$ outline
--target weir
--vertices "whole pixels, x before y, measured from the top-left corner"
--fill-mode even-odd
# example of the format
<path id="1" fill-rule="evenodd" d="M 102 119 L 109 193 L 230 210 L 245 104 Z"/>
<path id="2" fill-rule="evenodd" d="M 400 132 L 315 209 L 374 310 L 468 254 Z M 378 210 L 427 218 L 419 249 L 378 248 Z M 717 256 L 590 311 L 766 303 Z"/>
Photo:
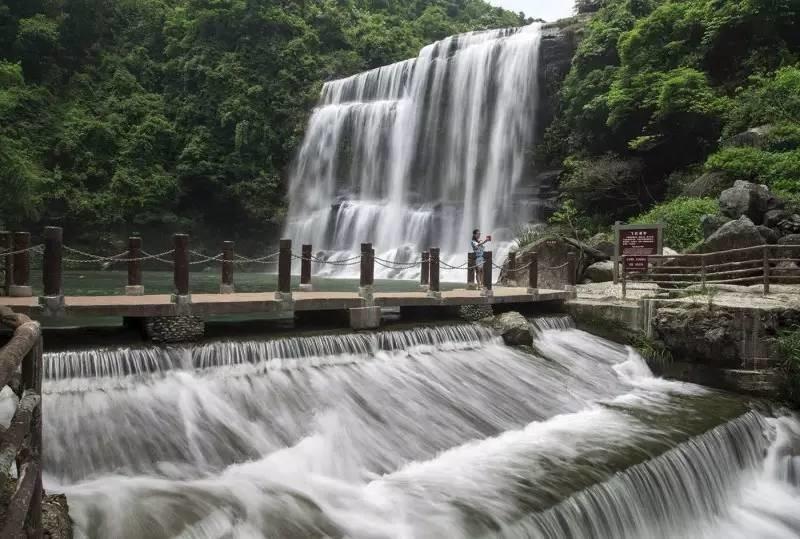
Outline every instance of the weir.
<path id="1" fill-rule="evenodd" d="M 482 325 L 451 325 L 367 333 L 213 342 L 194 346 L 87 349 L 48 353 L 44 359 L 45 488 L 66 492 L 79 537 L 409 537 L 797 537 L 800 532 L 800 455 L 800 422 L 791 416 L 753 410 L 739 399 L 692 385 L 657 379 L 634 351 L 578 330 L 567 317 L 532 319 L 533 348 L 511 348 Z"/>

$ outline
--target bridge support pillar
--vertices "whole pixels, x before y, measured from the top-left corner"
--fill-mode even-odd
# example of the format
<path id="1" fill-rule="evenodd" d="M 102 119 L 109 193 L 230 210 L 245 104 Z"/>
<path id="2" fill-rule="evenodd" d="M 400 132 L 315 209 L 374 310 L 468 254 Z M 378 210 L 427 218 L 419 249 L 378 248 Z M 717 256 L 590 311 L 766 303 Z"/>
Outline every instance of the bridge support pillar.
<path id="1" fill-rule="evenodd" d="M 350 327 L 355 330 L 359 330 L 374 329 L 380 327 L 381 319 L 381 308 L 379 307 L 374 306 L 370 307 L 349 308 Z"/>

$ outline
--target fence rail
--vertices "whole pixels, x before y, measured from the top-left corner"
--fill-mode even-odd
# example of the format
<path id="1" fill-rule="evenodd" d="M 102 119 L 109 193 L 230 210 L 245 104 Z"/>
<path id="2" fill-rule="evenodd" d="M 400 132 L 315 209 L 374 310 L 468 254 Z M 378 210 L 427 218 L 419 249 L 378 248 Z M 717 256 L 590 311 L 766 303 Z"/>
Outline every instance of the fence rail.
<path id="1" fill-rule="evenodd" d="M 0 481 L 9 482 L 12 465 L 16 463 L 17 475 L 16 488 L 5 510 L 0 537 L 4 538 L 43 537 L 41 510 L 43 490 L 42 485 L 41 455 L 42 443 L 41 393 L 42 375 L 42 337 L 40 325 L 23 315 L 14 313 L 8 308 L 0 306 L 0 324 L 13 330 L 12 338 L 0 349 L 0 387 L 9 385 L 19 397 L 19 402 L 9 428 L 0 433 Z M 21 366 L 21 377 L 16 376 Z"/>
<path id="2" fill-rule="evenodd" d="M 738 285 L 748 285 L 761 284 L 765 295 L 770 293 L 770 284 L 800 284 L 800 245 L 764 245 L 708 253 L 665 255 L 629 255 L 621 257 L 622 265 L 621 281 L 623 298 L 626 297 L 629 286 L 634 283 L 654 284 L 664 288 L 683 288 L 696 285 L 704 292 L 709 285 L 731 284 Z M 646 260 L 643 269 L 631 271 L 627 269 L 629 259 Z"/>
<path id="3" fill-rule="evenodd" d="M 127 282 L 123 288 L 126 295 L 144 295 L 142 262 L 159 263 L 171 269 L 174 277 L 174 297 L 176 303 L 191 301 L 189 274 L 191 267 L 203 264 L 218 264 L 220 268 L 220 294 L 234 293 L 234 267 L 238 265 L 277 265 L 278 273 L 277 295 L 286 299 L 291 292 L 291 274 L 294 260 L 299 261 L 301 291 L 311 290 L 312 267 L 318 269 L 325 266 L 343 267 L 360 266 L 359 288 L 367 293 L 373 288 L 376 266 L 400 271 L 418 267 L 421 275 L 420 285 L 433 295 L 440 292 L 440 270 L 464 270 L 469 288 L 480 288 L 490 295 L 494 283 L 493 270 L 508 271 L 513 280 L 524 283 L 527 272 L 528 289 L 538 289 L 538 261 L 536 253 L 526 253 L 523 260 L 512 253 L 505 267 L 493 260 L 491 251 L 484 252 L 483 262 L 477 262 L 473 253 L 465 254 L 463 263 L 453 264 L 441 259 L 439 247 L 431 247 L 420 253 L 419 258 L 414 260 L 389 260 L 376 256 L 372 243 L 362 243 L 360 255 L 347 258 L 313 255 L 312 245 L 303 245 L 299 253 L 293 249 L 291 240 L 282 238 L 278 252 L 252 258 L 237 255 L 233 241 L 224 242 L 220 253 L 207 254 L 190 249 L 190 237 L 185 234 L 173 234 L 173 248 L 155 255 L 144 250 L 142 237 L 135 235 L 128 238 L 128 250 L 109 256 L 87 252 L 64 244 L 62 228 L 46 226 L 40 244 L 33 244 L 30 232 L 0 232 L 0 257 L 6 277 L 4 282 L 5 296 L 28 297 L 33 295 L 30 279 L 31 261 L 41 258 L 43 293 L 39 303 L 49 315 L 59 315 L 64 308 L 63 275 L 64 265 L 124 264 L 127 268 Z M 565 265 L 567 276 L 565 287 L 574 287 L 576 258 L 575 253 L 569 253 Z"/>

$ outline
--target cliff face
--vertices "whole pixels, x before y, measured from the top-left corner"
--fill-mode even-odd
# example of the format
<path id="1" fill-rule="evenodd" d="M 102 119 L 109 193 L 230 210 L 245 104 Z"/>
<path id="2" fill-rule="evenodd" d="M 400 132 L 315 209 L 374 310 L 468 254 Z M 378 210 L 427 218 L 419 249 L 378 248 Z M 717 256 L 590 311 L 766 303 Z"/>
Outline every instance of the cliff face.
<path id="1" fill-rule="evenodd" d="M 570 70 L 573 58 L 584 32 L 585 25 L 590 16 L 586 15 L 580 15 L 547 24 L 543 27 L 543 31 L 538 70 L 540 95 L 536 115 L 536 137 L 537 145 L 543 141 L 545 132 L 559 112 L 560 100 L 559 95 L 565 78 Z M 538 159 L 538 152 L 534 150 L 533 168 L 529 182 L 518 189 L 518 195 L 532 201 L 540 208 L 538 213 L 541 218 L 549 217 L 556 205 L 558 177 L 561 171 L 546 164 L 544 159 Z"/>
<path id="2" fill-rule="evenodd" d="M 544 132 L 554 119 L 559 107 L 559 94 L 565 78 L 570 70 L 573 58 L 584 32 L 585 25 L 589 18 L 586 14 L 573 17 L 544 25 L 540 54 L 539 74 L 540 102 L 537 119 L 538 132 L 537 140 L 541 140 Z"/>

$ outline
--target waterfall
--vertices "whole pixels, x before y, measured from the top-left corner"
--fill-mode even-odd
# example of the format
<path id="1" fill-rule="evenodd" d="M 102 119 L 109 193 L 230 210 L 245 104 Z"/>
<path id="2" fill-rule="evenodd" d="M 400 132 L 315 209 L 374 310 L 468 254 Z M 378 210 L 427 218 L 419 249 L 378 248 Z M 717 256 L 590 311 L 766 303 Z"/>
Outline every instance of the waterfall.
<path id="1" fill-rule="evenodd" d="M 299 243 L 308 243 L 331 256 L 345 258 L 359 251 L 360 242 L 372 242 L 381 258 L 401 261 L 416 258 L 421 248 L 440 246 L 445 259 L 463 262 L 473 227 L 495 236 L 494 250 L 505 253 L 511 236 L 507 229 L 538 217 L 535 205 L 519 196 L 516 189 L 531 181 L 531 155 L 536 127 L 540 25 L 519 28 L 476 32 L 449 37 L 423 48 L 418 57 L 325 84 L 295 161 L 289 185 L 289 211 L 286 235 Z M 410 277 L 417 268 L 393 276 L 379 267 L 378 276 Z"/>

